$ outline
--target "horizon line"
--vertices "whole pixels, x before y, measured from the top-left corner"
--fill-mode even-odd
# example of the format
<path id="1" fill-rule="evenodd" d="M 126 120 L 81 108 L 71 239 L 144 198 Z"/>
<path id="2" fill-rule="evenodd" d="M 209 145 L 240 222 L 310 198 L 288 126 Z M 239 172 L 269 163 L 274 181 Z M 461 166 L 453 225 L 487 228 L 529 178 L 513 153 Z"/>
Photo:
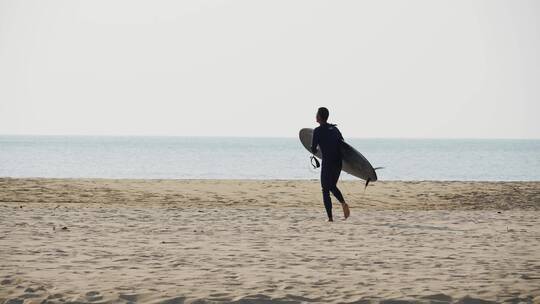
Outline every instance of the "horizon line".
<path id="1" fill-rule="evenodd" d="M 228 135 L 174 135 L 152 134 L 29 134 L 31 133 L 23 134 L 8 134 L 0 133 L 0 136 L 11 137 L 21 136 L 22 137 L 28 136 L 37 137 L 173 137 L 196 138 L 249 138 L 288 139 L 297 138 L 297 136 L 264 136 Z M 354 139 L 399 139 L 420 140 L 424 139 L 445 140 L 540 140 L 540 137 L 411 137 L 347 137 L 345 138 Z"/>

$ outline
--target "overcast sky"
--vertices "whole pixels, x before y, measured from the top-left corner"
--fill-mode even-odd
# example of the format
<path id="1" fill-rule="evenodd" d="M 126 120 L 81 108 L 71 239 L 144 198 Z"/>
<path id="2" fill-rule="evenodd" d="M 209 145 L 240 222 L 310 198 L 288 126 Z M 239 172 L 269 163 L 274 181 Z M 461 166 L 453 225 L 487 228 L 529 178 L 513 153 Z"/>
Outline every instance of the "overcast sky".
<path id="1" fill-rule="evenodd" d="M 313 126 L 317 106 L 330 108 L 330 120 L 337 123 L 346 137 L 540 138 L 540 1 L 507 0 L 397 1 L 275 1 L 149 1 L 126 0 L 0 1 L 0 134 L 64 134 L 234 136 L 296 136 L 300 128 Z"/>

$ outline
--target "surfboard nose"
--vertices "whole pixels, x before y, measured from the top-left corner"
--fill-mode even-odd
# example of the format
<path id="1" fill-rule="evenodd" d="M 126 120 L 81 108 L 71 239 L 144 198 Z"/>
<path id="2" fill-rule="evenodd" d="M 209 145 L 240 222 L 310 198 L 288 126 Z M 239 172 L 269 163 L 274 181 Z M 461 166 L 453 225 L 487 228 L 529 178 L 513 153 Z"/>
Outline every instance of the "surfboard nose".
<path id="1" fill-rule="evenodd" d="M 299 132 L 299 137 L 302 138 L 304 137 L 302 136 L 308 135 L 312 135 L 313 131 L 313 129 L 307 128 L 302 128 Z"/>

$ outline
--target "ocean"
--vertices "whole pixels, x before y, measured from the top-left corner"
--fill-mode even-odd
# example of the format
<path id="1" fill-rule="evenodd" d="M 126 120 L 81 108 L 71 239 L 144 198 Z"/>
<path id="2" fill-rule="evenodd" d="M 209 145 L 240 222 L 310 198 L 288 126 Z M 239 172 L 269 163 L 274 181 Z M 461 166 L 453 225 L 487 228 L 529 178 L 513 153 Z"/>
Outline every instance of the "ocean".
<path id="1" fill-rule="evenodd" d="M 171 179 L 318 179 L 320 171 L 312 168 L 309 159 L 310 154 L 305 150 L 297 138 L 186 137 L 153 137 L 137 136 L 127 137 L 99 136 L 0 136 L 0 177 L 96 178 Z M 540 140 L 494 139 L 346 139 L 349 143 L 362 153 L 374 167 L 386 167 L 377 171 L 380 180 L 434 180 L 487 181 L 540 181 Z M 357 179 L 344 172 L 341 179 Z"/>

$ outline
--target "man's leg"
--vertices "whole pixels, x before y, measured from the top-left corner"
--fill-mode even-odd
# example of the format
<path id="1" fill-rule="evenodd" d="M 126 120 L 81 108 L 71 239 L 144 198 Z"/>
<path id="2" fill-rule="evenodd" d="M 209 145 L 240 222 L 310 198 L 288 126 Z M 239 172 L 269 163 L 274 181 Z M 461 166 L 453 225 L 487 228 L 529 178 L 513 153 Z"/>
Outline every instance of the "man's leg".
<path id="1" fill-rule="evenodd" d="M 345 200 L 341 192 L 337 187 L 338 186 L 334 186 L 330 191 L 336 198 L 341 204 L 345 203 Z"/>
<path id="2" fill-rule="evenodd" d="M 332 204 L 330 195 L 330 191 L 328 189 L 324 189 L 324 187 L 322 191 L 323 193 L 323 200 L 325 208 L 327 213 L 328 219 L 329 221 L 333 221 L 332 208 Z"/>
<path id="3" fill-rule="evenodd" d="M 341 203 L 344 214 L 345 219 L 347 219 L 350 215 L 350 210 L 340 190 L 338 189 L 337 185 L 342 167 L 341 169 L 341 162 L 338 166 L 337 164 L 334 172 L 333 170 L 334 175 L 333 173 L 331 181 L 331 186 L 330 190 L 332 193 L 338 200 Z"/>
<path id="4" fill-rule="evenodd" d="M 331 181 L 329 178 L 328 171 L 323 164 L 323 166 L 321 169 L 321 182 L 323 198 L 324 205 L 327 213 L 328 219 L 329 221 L 333 221 L 332 208 L 332 204 L 330 194 L 330 185 Z"/>

